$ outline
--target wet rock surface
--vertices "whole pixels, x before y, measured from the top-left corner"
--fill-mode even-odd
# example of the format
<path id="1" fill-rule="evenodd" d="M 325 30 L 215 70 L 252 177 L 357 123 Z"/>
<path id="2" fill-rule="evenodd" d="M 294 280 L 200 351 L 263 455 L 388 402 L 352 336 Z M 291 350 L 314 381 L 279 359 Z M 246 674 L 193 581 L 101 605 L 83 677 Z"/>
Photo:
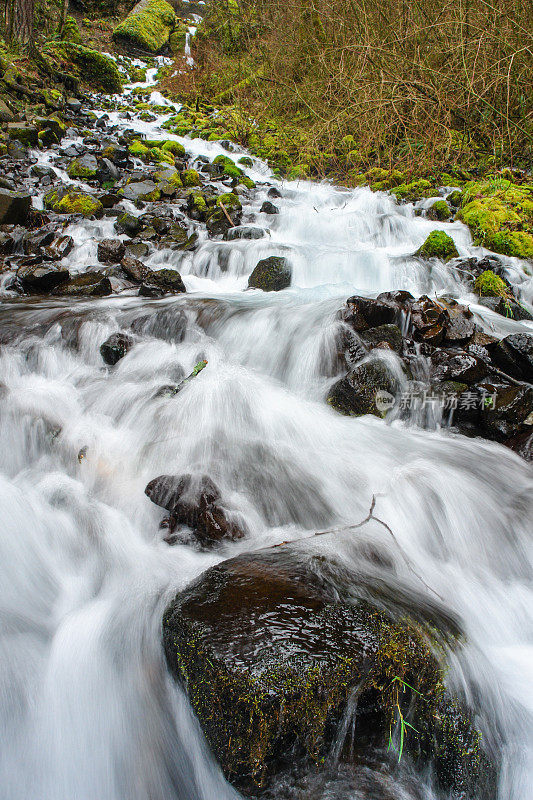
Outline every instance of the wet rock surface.
<path id="1" fill-rule="evenodd" d="M 195 541 L 203 548 L 211 548 L 224 540 L 231 541 L 244 537 L 244 531 L 228 517 L 228 513 L 220 506 L 221 495 L 219 489 L 208 476 L 186 474 L 181 476 L 163 475 L 150 482 L 144 492 L 153 502 L 169 511 L 169 515 L 163 522 L 169 532 L 165 539 L 170 544 L 187 541 L 187 534 L 175 532 L 179 526 L 185 526 L 191 531 Z"/>
<path id="2" fill-rule="evenodd" d="M 358 758 L 387 741 L 391 715 L 398 701 L 420 734 L 404 744 L 416 762 L 432 764 L 442 788 L 460 796 L 480 799 L 495 796 L 495 773 L 480 748 L 480 738 L 464 709 L 443 693 L 440 682 L 441 668 L 431 652 L 432 636 L 452 642 L 457 629 L 454 621 L 430 605 L 414 613 L 407 599 L 397 607 L 383 582 L 379 594 L 369 577 L 356 579 L 339 565 L 292 545 L 242 555 L 211 568 L 171 603 L 164 616 L 163 630 L 166 659 L 175 677 L 182 681 L 213 751 L 229 780 L 254 795 L 289 764 L 308 761 L 322 762 L 352 692 L 357 692 L 355 752 Z M 396 692 L 396 678 L 416 690 Z"/>
<path id="3" fill-rule="evenodd" d="M 479 436 L 505 443 L 510 437 L 518 437 L 517 442 L 526 441 L 533 432 L 533 333 L 512 334 L 500 340 L 483 333 L 469 308 L 448 297 L 434 299 L 424 296 L 416 299 L 407 292 L 382 293 L 376 300 L 353 296 L 337 314 L 341 323 L 340 344 L 343 362 L 352 369 L 333 385 L 327 395 L 328 404 L 342 413 L 356 416 L 368 414 L 416 419 L 415 415 L 425 404 L 443 424 L 469 436 Z M 379 356 L 382 350 L 393 350 L 399 357 L 392 372 L 390 360 L 385 362 Z M 530 448 L 518 446 L 517 451 L 530 460 Z"/>

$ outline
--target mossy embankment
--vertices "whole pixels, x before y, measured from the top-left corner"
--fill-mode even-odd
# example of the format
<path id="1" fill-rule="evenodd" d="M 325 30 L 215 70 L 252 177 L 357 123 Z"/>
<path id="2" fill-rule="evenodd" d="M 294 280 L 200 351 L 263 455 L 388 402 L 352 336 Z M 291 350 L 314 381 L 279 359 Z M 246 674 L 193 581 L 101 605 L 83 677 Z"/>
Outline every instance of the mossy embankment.
<path id="1" fill-rule="evenodd" d="M 532 184 L 528 171 L 533 153 L 533 122 L 522 88 L 532 68 L 524 62 L 513 86 L 501 83 L 496 66 L 506 62 L 512 75 L 522 55 L 512 49 L 520 37 L 516 26 L 519 10 L 488 9 L 486 4 L 474 0 L 470 13 L 496 35 L 490 46 L 473 39 L 464 44 L 454 9 L 440 10 L 439 24 L 447 23 L 446 34 L 439 37 L 427 29 L 427 18 L 438 13 L 435 8 L 416 9 L 409 21 L 396 20 L 404 32 L 401 47 L 394 29 L 396 10 L 385 27 L 382 14 L 355 4 L 338 12 L 347 25 L 342 29 L 326 3 L 271 5 L 212 1 L 192 43 L 196 66 L 188 75 L 170 70 L 163 84 L 165 91 L 185 104 L 173 127 L 177 134 L 239 142 L 270 164 L 276 176 L 293 179 L 326 177 L 349 186 L 368 185 L 375 190 L 391 191 L 399 200 L 407 202 L 438 195 L 441 187 L 466 188 L 465 198 L 454 201 L 447 217 L 445 206 L 433 210 L 433 219 L 451 219 L 455 213 L 470 226 L 475 242 L 502 254 L 531 258 L 531 246 L 527 199 Z M 478 58 L 494 73 L 493 96 L 472 101 L 471 92 L 478 93 Z M 494 182 L 507 175 L 512 191 L 494 191 Z M 463 48 L 464 66 L 448 56 L 455 44 Z M 368 59 L 361 61 L 363 49 L 343 40 L 351 35 L 367 46 Z M 462 70 L 471 62 L 469 86 L 460 86 Z M 349 76 L 348 64 L 351 58 L 357 67 L 359 79 Z M 290 15 L 293 21 L 286 31 L 280 23 Z M 424 54 L 419 53 L 420 36 L 424 38 Z M 481 199 L 482 209 L 467 204 Z"/>

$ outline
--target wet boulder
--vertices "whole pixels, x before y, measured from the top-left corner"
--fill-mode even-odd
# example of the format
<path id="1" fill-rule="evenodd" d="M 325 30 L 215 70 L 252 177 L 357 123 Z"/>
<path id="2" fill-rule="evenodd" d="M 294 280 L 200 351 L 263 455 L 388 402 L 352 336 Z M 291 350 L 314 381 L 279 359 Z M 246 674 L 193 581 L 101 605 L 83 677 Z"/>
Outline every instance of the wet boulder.
<path id="1" fill-rule="evenodd" d="M 24 291 L 28 293 L 36 293 L 49 292 L 66 283 L 70 277 L 69 270 L 51 262 L 46 262 L 38 264 L 21 267 L 17 270 L 17 277 Z"/>
<path id="2" fill-rule="evenodd" d="M 277 256 L 272 256 L 258 262 L 250 276 L 248 282 L 248 287 L 261 289 L 264 291 L 279 291 L 291 286 L 292 271 L 289 263 L 286 258 Z"/>
<path id="3" fill-rule="evenodd" d="M 414 338 L 419 341 L 434 345 L 439 344 L 444 338 L 449 320 L 449 315 L 447 309 L 441 304 L 424 295 L 410 305 L 411 317 L 410 322 L 413 330 Z"/>
<path id="4" fill-rule="evenodd" d="M 114 225 L 115 229 L 118 233 L 123 233 L 133 238 L 142 230 L 142 223 L 140 219 L 134 215 L 133 215 L 128 212 L 123 212 L 117 219 Z"/>
<path id="5" fill-rule="evenodd" d="M 69 165 L 67 171 L 69 177 L 77 179 L 90 179 L 96 177 L 98 165 L 97 159 L 93 154 L 88 153 L 78 158 L 75 158 Z"/>
<path id="6" fill-rule="evenodd" d="M 121 262 L 125 255 L 126 249 L 124 242 L 118 239 L 103 239 L 98 243 L 97 254 L 98 260 L 103 263 L 110 264 L 115 264 Z"/>
<path id="7" fill-rule="evenodd" d="M 533 383 L 533 335 L 525 333 L 518 333 L 507 336 L 495 345 L 491 347 L 491 354 L 494 361 L 504 372 L 519 380 Z"/>
<path id="8" fill-rule="evenodd" d="M 176 22 L 176 15 L 172 6 L 165 0 L 141 0 L 133 8 L 128 15 L 113 31 L 113 40 L 137 51 L 141 50 L 152 54 L 158 54 L 168 43 Z"/>
<path id="9" fill-rule="evenodd" d="M 155 201 L 160 199 L 160 192 L 156 183 L 152 180 L 146 179 L 146 180 L 135 182 L 131 182 L 121 189 L 119 191 L 119 195 L 134 202 L 139 201 Z"/>
<path id="10" fill-rule="evenodd" d="M 70 254 L 74 248 L 74 241 L 72 237 L 68 235 L 62 235 L 54 238 L 50 243 L 45 246 L 44 251 L 47 257 L 55 260 L 59 260 Z"/>
<path id="11" fill-rule="evenodd" d="M 7 124 L 6 129 L 8 137 L 12 140 L 16 140 L 26 147 L 37 147 L 38 143 L 38 131 L 36 126 L 25 123 L 12 122 Z"/>
<path id="12" fill-rule="evenodd" d="M 361 338 L 369 349 L 378 348 L 389 348 L 397 352 L 401 352 L 403 345 L 403 339 L 401 331 L 397 325 L 391 324 L 384 324 L 369 329 L 361 333 Z"/>
<path id="13" fill-rule="evenodd" d="M 267 231 L 263 228 L 256 226 L 247 226 L 243 225 L 230 228 L 224 235 L 224 239 L 228 241 L 233 241 L 242 239 L 249 240 L 261 239 L 267 236 Z"/>
<path id="14" fill-rule="evenodd" d="M 31 207 L 31 197 L 29 193 L 25 192 L 12 191 L 5 188 L 0 188 L 0 224 L 22 224 L 27 220 Z"/>
<path id="15" fill-rule="evenodd" d="M 264 201 L 260 209 L 260 212 L 270 215 L 275 215 L 279 214 L 279 208 L 269 201 Z"/>
<path id="16" fill-rule="evenodd" d="M 219 503 L 221 496 L 217 487 L 208 476 L 186 474 L 181 476 L 163 475 L 150 482 L 144 492 L 153 502 L 169 511 L 167 523 L 171 536 L 178 526 L 186 526 L 192 530 L 195 540 L 204 548 L 209 548 L 224 540 L 233 540 L 243 537 L 244 531 L 230 519 Z M 172 536 L 167 538 L 170 544 L 180 539 Z"/>
<path id="17" fill-rule="evenodd" d="M 472 353 L 456 348 L 448 350 L 439 349 L 432 353 L 430 357 L 434 379 L 438 381 L 448 381 L 463 382 L 467 384 L 482 380 L 487 375 L 488 369 L 484 360 Z"/>
<path id="18" fill-rule="evenodd" d="M 390 302 L 385 302 L 379 299 L 373 299 L 360 296 L 354 296 L 347 299 L 346 304 L 340 311 L 338 315 L 340 320 L 348 325 L 354 332 L 359 332 L 373 327 L 390 324 L 394 323 L 399 315 L 402 309 Z M 414 300 L 410 294 L 411 300 Z"/>
<path id="19" fill-rule="evenodd" d="M 533 419 L 533 386 L 528 384 L 516 385 L 507 384 L 500 380 L 486 380 L 476 387 L 481 394 L 481 425 L 484 435 L 497 441 L 503 441 L 523 431 L 523 426 Z"/>
<path id="20" fill-rule="evenodd" d="M 385 750 L 392 725 L 402 716 L 418 733 L 406 728 L 403 747 L 420 767 L 431 763 L 441 788 L 463 798 L 485 798 L 483 783 L 489 782 L 494 795 L 496 780 L 480 747 L 480 736 L 466 712 L 443 692 L 444 671 L 436 660 L 437 642 L 453 644 L 457 628 L 453 619 L 425 597 L 419 607 L 381 574 L 378 580 L 369 568 L 354 576 L 341 565 L 294 544 L 244 554 L 210 568 L 171 602 L 163 617 L 163 642 L 168 665 L 175 678 L 182 682 L 212 750 L 228 779 L 250 796 L 289 764 L 306 763 L 322 768 L 350 699 L 354 700 L 355 758 Z"/>
<path id="21" fill-rule="evenodd" d="M 346 415 L 357 416 L 368 414 L 383 418 L 388 410 L 386 402 L 388 397 L 394 397 L 399 388 L 398 381 L 383 360 L 376 359 L 358 365 L 344 377 L 335 383 L 328 392 L 327 401 L 334 409 Z"/>
<path id="22" fill-rule="evenodd" d="M 180 273 L 172 269 L 150 270 L 149 268 L 145 268 L 141 289 L 148 289 L 148 293 L 140 290 L 140 294 L 146 296 L 160 296 L 169 293 L 175 294 L 185 292 L 186 289 L 182 279 Z"/>
<path id="23" fill-rule="evenodd" d="M 54 290 L 54 294 L 67 297 L 86 296 L 105 296 L 112 293 L 112 286 L 108 277 L 98 270 L 91 272 L 85 272 L 73 277 L 68 281 Z"/>
<path id="24" fill-rule="evenodd" d="M 43 201 L 44 207 L 59 214 L 79 214 L 85 217 L 95 217 L 100 218 L 103 214 L 103 207 L 101 202 L 96 198 L 86 192 L 62 186 L 54 189 L 45 195 Z"/>
<path id="25" fill-rule="evenodd" d="M 128 351 L 133 345 L 133 339 L 129 336 L 123 333 L 118 332 L 111 335 L 100 347 L 100 352 L 103 359 L 106 364 L 113 366 L 121 359 L 125 356 Z"/>

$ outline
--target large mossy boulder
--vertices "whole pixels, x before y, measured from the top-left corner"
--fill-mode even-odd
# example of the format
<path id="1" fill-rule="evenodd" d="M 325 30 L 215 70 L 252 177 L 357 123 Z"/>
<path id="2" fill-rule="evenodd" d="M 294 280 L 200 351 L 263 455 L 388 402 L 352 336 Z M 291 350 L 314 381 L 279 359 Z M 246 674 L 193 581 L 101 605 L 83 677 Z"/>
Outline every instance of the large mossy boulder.
<path id="1" fill-rule="evenodd" d="M 480 786 L 485 778 L 495 779 L 480 748 L 480 735 L 465 712 L 447 696 L 443 686 L 443 671 L 434 654 L 448 641 L 454 642 L 458 632 L 455 622 L 430 600 L 412 602 L 383 580 L 351 574 L 343 567 L 294 544 L 245 554 L 212 567 L 172 601 L 163 618 L 163 637 L 167 662 L 176 679 L 182 681 L 208 741 L 228 780 L 254 794 L 253 788 L 297 760 L 320 766 L 329 749 L 349 701 L 355 705 L 355 752 L 361 755 L 382 750 L 402 718 L 415 727 L 403 730 L 403 748 L 420 766 L 430 761 L 441 787 L 463 797 L 489 797 Z"/>
<path id="2" fill-rule="evenodd" d="M 165 0 L 140 0 L 125 19 L 115 28 L 112 35 L 114 40 L 127 46 L 154 54 L 158 53 L 168 45 L 170 35 L 176 23 L 176 15 L 171 5 Z"/>
<path id="3" fill-rule="evenodd" d="M 276 256 L 272 256 L 258 262 L 251 274 L 248 281 L 248 287 L 261 289 L 264 291 L 279 291 L 290 286 L 292 276 L 292 272 L 287 258 Z"/>
<path id="4" fill-rule="evenodd" d="M 111 58 L 97 51 L 75 43 L 64 41 L 58 42 L 49 42 L 43 51 L 46 57 L 59 63 L 63 70 L 72 74 L 81 82 L 97 90 L 109 93 L 120 93 L 122 89 L 122 80 L 116 64 Z"/>

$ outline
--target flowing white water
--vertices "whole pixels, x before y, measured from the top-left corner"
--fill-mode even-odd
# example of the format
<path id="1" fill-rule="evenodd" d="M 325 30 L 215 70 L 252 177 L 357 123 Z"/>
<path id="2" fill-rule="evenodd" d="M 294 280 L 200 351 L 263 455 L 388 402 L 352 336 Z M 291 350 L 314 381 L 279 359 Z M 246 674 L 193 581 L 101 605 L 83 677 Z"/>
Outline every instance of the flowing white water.
<path id="1" fill-rule="evenodd" d="M 182 692 L 167 676 L 160 643 L 161 611 L 173 593 L 221 558 L 366 517 L 373 493 L 378 495 L 377 509 L 418 574 L 461 619 L 468 642 L 453 659 L 448 680 L 472 702 L 489 746 L 502 754 L 500 800 L 529 800 L 533 783 L 533 699 L 532 484 L 530 468 L 509 450 L 492 443 L 338 415 L 324 403 L 325 392 L 336 376 L 335 313 L 349 295 L 404 287 L 415 294 L 445 291 L 469 301 L 467 290 L 442 264 L 430 268 L 411 255 L 434 227 L 447 229 L 463 255 L 478 253 L 461 224 L 437 225 L 415 215 L 412 206 L 399 207 L 387 195 L 302 182 L 280 185 L 279 216 L 258 213 L 270 184 L 253 196 L 254 223 L 269 231 L 263 239 L 227 243 L 204 241 L 193 255 L 159 251 L 150 256 L 151 267 L 172 265 L 183 273 L 188 295 L 153 302 L 126 296 L 85 303 L 5 301 L 0 308 L 0 519 L 0 784 L 5 800 L 223 800 L 236 797 L 210 756 Z M 247 537 L 212 554 L 164 544 L 158 525 L 163 513 L 144 496 L 145 483 L 161 473 L 208 473 L 222 490 L 224 506 L 246 524 Z M 369 525 L 356 540 L 353 533 L 321 538 L 320 547 L 354 561 L 357 542 L 365 537 L 389 557 L 399 586 L 427 591 L 380 526 Z M 257 259 L 273 254 L 287 254 L 294 268 L 292 288 L 275 295 L 243 290 Z M 95 264 L 97 239 L 111 235 L 112 221 L 70 226 L 77 246 L 67 260 L 72 271 Z M 98 346 L 116 330 L 133 331 L 136 346 L 113 369 L 104 367 Z M 189 373 L 200 358 L 208 358 L 208 366 L 175 397 L 156 397 L 157 389 Z M 334 780 L 312 797 L 354 799 L 372 796 Z M 479 309 L 481 323 L 502 333 L 533 328 Z M 169 139 L 159 124 L 111 116 L 111 122 Z M 421 777 L 417 789 L 388 787 L 393 798 L 435 797 Z M 510 276 L 532 300 L 532 282 L 518 262 L 509 261 Z M 218 143 L 180 139 L 193 155 L 224 152 Z M 263 181 L 269 170 L 257 161 L 248 174 Z"/>

